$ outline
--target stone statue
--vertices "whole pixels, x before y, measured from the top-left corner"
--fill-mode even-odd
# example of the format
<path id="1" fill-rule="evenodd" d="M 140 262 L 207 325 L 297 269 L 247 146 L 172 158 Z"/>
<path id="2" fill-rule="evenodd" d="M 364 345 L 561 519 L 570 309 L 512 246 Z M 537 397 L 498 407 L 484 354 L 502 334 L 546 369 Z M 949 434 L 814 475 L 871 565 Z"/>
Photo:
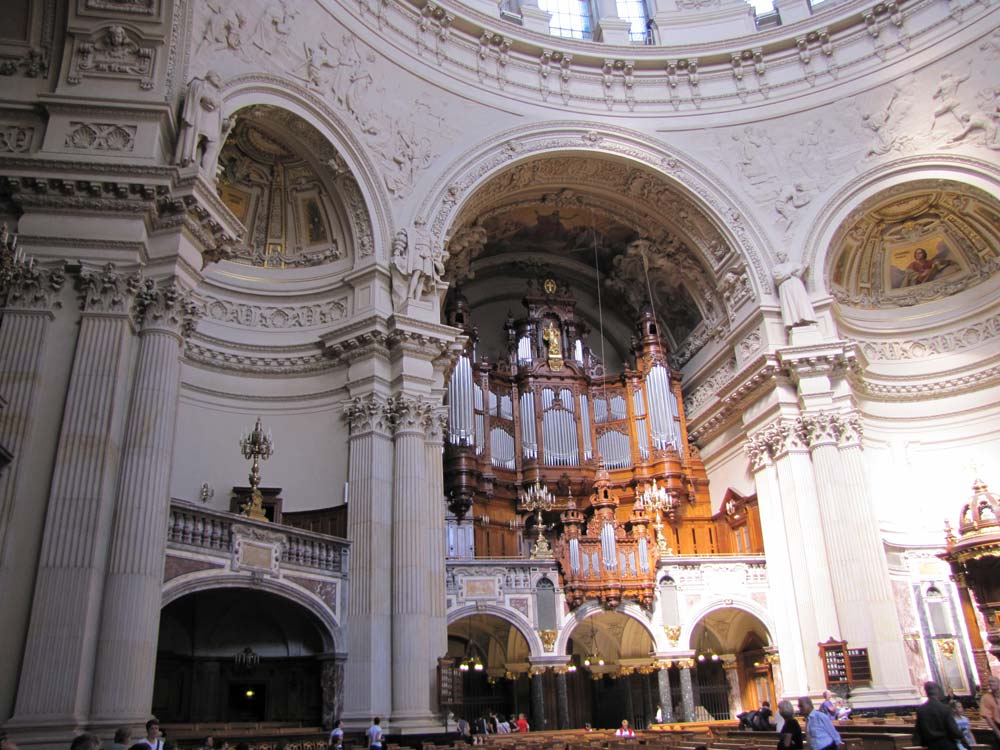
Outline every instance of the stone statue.
<path id="1" fill-rule="evenodd" d="M 803 281 L 806 269 L 803 265 L 789 261 L 787 254 L 779 251 L 776 256 L 778 263 L 772 268 L 772 275 L 778 292 L 783 322 L 787 328 L 807 325 L 816 323 L 816 316 Z"/>
<path id="2" fill-rule="evenodd" d="M 182 111 L 174 162 L 182 168 L 196 163 L 199 168 L 207 172 L 213 169 L 221 146 L 233 123 L 232 120 L 223 121 L 222 114 L 221 79 L 218 73 L 209 70 L 204 79 L 195 77 L 191 81 Z"/>

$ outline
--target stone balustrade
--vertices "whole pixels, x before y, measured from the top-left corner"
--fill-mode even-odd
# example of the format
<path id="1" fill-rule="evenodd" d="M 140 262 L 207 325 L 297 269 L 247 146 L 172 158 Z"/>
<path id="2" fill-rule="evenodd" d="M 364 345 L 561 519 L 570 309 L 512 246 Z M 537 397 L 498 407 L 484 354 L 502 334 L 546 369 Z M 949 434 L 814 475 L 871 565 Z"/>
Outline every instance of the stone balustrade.
<path id="1" fill-rule="evenodd" d="M 228 557 L 233 550 L 234 528 L 251 535 L 255 532 L 282 537 L 280 563 L 332 573 L 347 574 L 349 545 L 346 540 L 285 525 L 253 520 L 234 513 L 212 509 L 175 499 L 171 504 L 167 530 L 168 546 L 196 547 L 201 552 L 211 552 Z"/>

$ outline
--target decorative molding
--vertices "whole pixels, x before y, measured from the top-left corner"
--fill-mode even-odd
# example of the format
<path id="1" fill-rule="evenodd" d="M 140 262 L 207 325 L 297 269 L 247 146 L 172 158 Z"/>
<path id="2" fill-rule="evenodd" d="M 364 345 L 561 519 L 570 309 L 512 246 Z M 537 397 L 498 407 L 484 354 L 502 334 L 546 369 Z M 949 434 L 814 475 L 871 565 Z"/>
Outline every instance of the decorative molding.
<path id="1" fill-rule="evenodd" d="M 333 300 L 302 305 L 271 306 L 238 302 L 203 296 L 196 302 L 203 316 L 208 319 L 243 327 L 282 330 L 297 328 L 310 328 L 328 325 L 341 320 L 347 315 L 349 300 L 346 296 Z"/>
<path id="2" fill-rule="evenodd" d="M 35 127 L 26 126 L 0 124 L 0 153 L 26 153 L 30 151 L 34 139 Z"/>
<path id="3" fill-rule="evenodd" d="M 988 368 L 951 377 L 936 376 L 933 381 L 914 382 L 912 378 L 904 382 L 878 382 L 867 378 L 854 380 L 853 385 L 858 392 L 873 400 L 890 401 L 917 401 L 943 398 L 979 390 L 1000 384 L 1000 364 Z"/>
<path id="4" fill-rule="evenodd" d="M 135 145 L 135 137 L 138 129 L 136 125 L 121 125 L 114 123 L 93 123 L 72 121 L 68 124 L 74 129 L 67 134 L 64 144 L 67 147 L 81 150 L 117 152 L 131 152 Z"/>
<path id="5" fill-rule="evenodd" d="M 278 352 L 272 353 L 252 353 L 236 351 L 228 351 L 188 340 L 185 345 L 184 355 L 190 362 L 212 369 L 225 370 L 243 374 L 277 376 L 298 375 L 308 374 L 330 369 L 336 366 L 324 353 L 293 355 L 283 355 Z"/>
<path id="6" fill-rule="evenodd" d="M 868 361 L 885 361 L 918 360 L 936 356 L 950 354 L 977 346 L 1000 336 L 1000 313 L 967 326 L 943 333 L 910 339 L 877 340 L 858 338 L 849 339 L 859 346 Z"/>
<path id="7" fill-rule="evenodd" d="M 685 415 L 689 418 L 699 411 L 715 396 L 724 385 L 732 380 L 737 371 L 737 362 L 735 357 L 731 357 L 711 374 L 704 382 L 700 383 L 688 397 L 684 399 L 684 407 Z"/>
<path id="8" fill-rule="evenodd" d="M 87 11 L 104 12 L 111 14 L 126 14 L 155 17 L 159 16 L 160 6 L 160 0 L 84 0 L 83 9 Z"/>
<path id="9" fill-rule="evenodd" d="M 154 86 L 153 76 L 155 71 L 156 50 L 153 46 L 143 47 L 134 34 L 117 24 L 97 29 L 87 37 L 74 37 L 73 48 L 67 82 L 74 85 L 80 83 L 84 77 L 96 77 L 130 79 L 139 79 L 139 87 L 144 90 L 151 90 Z"/>

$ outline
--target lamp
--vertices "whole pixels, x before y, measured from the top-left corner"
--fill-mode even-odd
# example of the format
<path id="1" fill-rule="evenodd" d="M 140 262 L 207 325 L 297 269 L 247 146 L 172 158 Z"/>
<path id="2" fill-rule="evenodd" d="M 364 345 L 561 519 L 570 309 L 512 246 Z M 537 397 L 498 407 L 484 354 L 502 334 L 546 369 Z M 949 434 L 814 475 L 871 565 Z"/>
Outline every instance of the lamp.
<path id="1" fill-rule="evenodd" d="M 598 666 L 604 666 L 606 661 L 598 654 L 596 640 L 596 627 L 592 619 L 591 621 L 591 644 L 590 655 L 586 656 L 583 661 L 583 666 L 589 668 L 596 664 Z"/>
<path id="2" fill-rule="evenodd" d="M 468 619 L 468 633 L 465 651 L 465 655 L 462 661 L 459 665 L 459 670 L 465 672 L 472 670 L 478 672 L 484 671 L 484 665 L 477 655 L 471 654 L 472 637 L 471 632 L 472 620 L 471 622 L 471 615 Z"/>
<path id="3" fill-rule="evenodd" d="M 537 478 L 534 483 L 519 493 L 519 501 L 521 506 L 529 512 L 537 512 L 538 516 L 537 521 L 538 535 L 532 547 L 530 558 L 535 559 L 553 557 L 552 550 L 544 535 L 543 511 L 551 510 L 555 503 L 555 496 Z"/>
<path id="4" fill-rule="evenodd" d="M 240 439 L 241 454 L 247 459 L 252 461 L 249 479 L 251 491 L 249 497 L 242 507 L 242 515 L 257 520 L 267 520 L 263 507 L 263 496 L 259 489 L 260 481 L 260 460 L 265 460 L 273 455 L 274 449 L 274 442 L 269 429 L 265 435 L 260 418 L 258 418 L 253 429 Z"/>
<path id="5" fill-rule="evenodd" d="M 672 554 L 663 532 L 663 526 L 661 518 L 661 512 L 665 512 L 671 521 L 675 520 L 677 507 L 680 500 L 664 485 L 658 485 L 655 478 L 651 485 L 646 488 L 640 497 L 644 506 L 653 509 L 655 513 L 655 520 L 654 527 L 657 533 L 658 546 L 661 556 Z"/>
<path id="6" fill-rule="evenodd" d="M 250 647 L 248 646 L 234 656 L 234 661 L 236 666 L 239 671 L 250 671 L 259 664 L 260 656 Z"/>

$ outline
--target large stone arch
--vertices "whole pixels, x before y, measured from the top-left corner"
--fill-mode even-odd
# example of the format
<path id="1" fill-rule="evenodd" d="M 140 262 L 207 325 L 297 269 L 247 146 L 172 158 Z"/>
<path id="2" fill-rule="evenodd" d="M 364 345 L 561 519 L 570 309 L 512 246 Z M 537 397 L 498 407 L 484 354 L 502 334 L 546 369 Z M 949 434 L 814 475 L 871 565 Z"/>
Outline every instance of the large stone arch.
<path id="1" fill-rule="evenodd" d="M 607 611 L 599 602 L 590 601 L 577 608 L 570 617 L 565 620 L 553 649 L 554 654 L 567 655 L 568 644 L 573 632 L 589 618 Z M 664 634 L 656 632 L 649 621 L 645 610 L 633 602 L 624 602 L 617 607 L 613 611 L 624 615 L 638 624 L 648 633 L 657 651 L 663 650 L 665 641 Z"/>
<path id="2" fill-rule="evenodd" d="M 832 197 L 821 206 L 805 240 L 803 263 L 814 271 L 806 276 L 810 291 L 823 295 L 830 295 L 829 280 L 832 246 L 837 232 L 857 208 L 873 197 L 909 183 L 934 180 L 948 181 L 965 184 L 995 195 L 1000 187 L 1000 165 L 965 156 L 938 154 L 903 158 L 879 166 L 831 187 L 829 193 Z"/>
<path id="3" fill-rule="evenodd" d="M 734 597 L 722 599 L 713 599 L 704 603 L 697 609 L 690 612 L 682 623 L 681 635 L 678 640 L 679 643 L 691 644 L 691 639 L 698 624 L 706 617 L 716 611 L 736 609 L 745 612 L 758 620 L 765 629 L 772 646 L 775 642 L 775 625 L 769 612 L 765 607 L 749 597 Z"/>
<path id="4" fill-rule="evenodd" d="M 318 597 L 310 591 L 280 579 L 263 578 L 256 580 L 230 573 L 216 573 L 212 572 L 178 577 L 166 583 L 163 588 L 161 600 L 161 609 L 185 595 L 219 589 L 243 589 L 267 592 L 280 596 L 300 606 L 316 617 L 323 627 L 324 647 L 328 653 L 342 653 L 346 646 L 346 635 L 333 611 Z"/>
<path id="5" fill-rule="evenodd" d="M 333 147 L 357 182 L 362 203 L 361 209 L 366 212 L 373 244 L 371 257 L 356 259 L 356 266 L 363 261 L 387 261 L 392 225 L 392 214 L 389 197 L 380 180 L 377 167 L 367 154 L 366 146 L 356 137 L 352 128 L 323 100 L 294 81 L 268 74 L 257 73 L 241 75 L 226 81 L 223 86 L 224 116 L 228 117 L 237 111 L 257 105 L 268 105 L 285 110 L 297 116 L 317 130 Z"/>
<path id="6" fill-rule="evenodd" d="M 747 267 L 749 281 L 758 300 L 774 297 L 767 265 L 770 254 L 764 233 L 748 207 L 718 187 L 724 180 L 712 174 L 708 168 L 687 156 L 670 149 L 640 133 L 628 129 L 585 121 L 557 121 L 517 128 L 498 134 L 466 151 L 437 181 L 419 207 L 414 222 L 417 228 L 427 233 L 431 242 L 439 246 L 446 244 L 448 233 L 466 203 L 486 181 L 508 168 L 536 157 L 556 154 L 613 157 L 644 168 L 664 180 L 691 199 L 709 218 L 739 258 L 737 265 Z M 733 267 L 732 260 L 723 260 L 721 266 L 713 265 L 711 257 L 702 257 L 706 266 L 718 271 Z"/>
<path id="7" fill-rule="evenodd" d="M 544 656 L 544 649 L 539 635 L 532 627 L 530 622 L 521 614 L 506 608 L 486 603 L 460 607 L 449 611 L 447 617 L 447 626 L 465 618 L 476 615 L 491 615 L 506 622 L 516 629 L 529 645 L 530 658 Z"/>

